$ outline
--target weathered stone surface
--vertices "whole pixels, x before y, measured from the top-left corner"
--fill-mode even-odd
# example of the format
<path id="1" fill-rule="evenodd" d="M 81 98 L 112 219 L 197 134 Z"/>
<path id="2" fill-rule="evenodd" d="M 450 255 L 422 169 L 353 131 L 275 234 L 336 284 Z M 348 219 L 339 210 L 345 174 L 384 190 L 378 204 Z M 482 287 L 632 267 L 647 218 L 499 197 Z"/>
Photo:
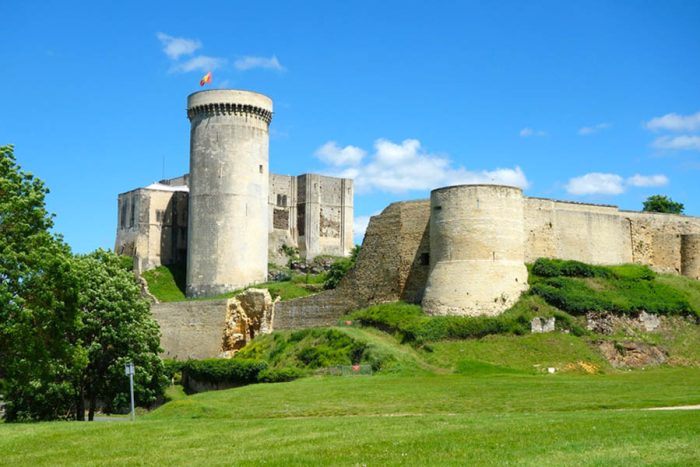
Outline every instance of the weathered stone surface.
<path id="1" fill-rule="evenodd" d="M 221 349 L 221 356 L 227 358 L 234 355 L 257 335 L 272 332 L 272 326 L 275 303 L 272 299 L 267 289 L 250 288 L 228 301 Z"/>
<path id="2" fill-rule="evenodd" d="M 615 328 L 614 317 L 609 314 L 604 314 L 593 312 L 586 314 L 587 326 L 588 330 L 598 334 L 609 335 L 613 334 Z"/>
<path id="3" fill-rule="evenodd" d="M 614 368 L 637 368 L 658 365 L 666 362 L 668 355 L 666 351 L 656 346 L 644 343 L 628 341 L 622 342 L 615 342 L 605 341 L 598 344 L 603 355 L 610 363 Z"/>
<path id="4" fill-rule="evenodd" d="M 555 331 L 555 324 L 556 320 L 554 317 L 548 318 L 534 317 L 531 322 L 531 333 L 546 333 Z"/>
<path id="5" fill-rule="evenodd" d="M 164 350 L 162 357 L 181 360 L 210 358 L 217 357 L 221 352 L 222 335 L 225 324 L 226 313 L 228 309 L 228 300 L 210 300 L 208 301 L 191 301 L 155 304 L 151 306 L 151 311 L 154 318 L 159 323 L 161 331 L 161 346 Z"/>
<path id="6" fill-rule="evenodd" d="M 643 311 L 639 314 L 638 320 L 644 330 L 649 332 L 654 331 L 660 326 L 660 319 L 658 315 L 650 314 Z"/>

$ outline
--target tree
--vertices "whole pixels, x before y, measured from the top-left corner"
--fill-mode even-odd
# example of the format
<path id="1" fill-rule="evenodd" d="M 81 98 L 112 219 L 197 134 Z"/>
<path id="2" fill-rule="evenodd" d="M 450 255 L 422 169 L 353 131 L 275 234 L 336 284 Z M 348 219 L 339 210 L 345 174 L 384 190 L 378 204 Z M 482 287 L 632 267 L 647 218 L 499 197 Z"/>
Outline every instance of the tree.
<path id="1" fill-rule="evenodd" d="M 119 257 L 114 253 L 98 250 L 94 253 L 76 258 L 76 273 L 79 285 L 78 300 L 82 324 L 76 336 L 76 342 L 82 342 L 86 349 L 88 363 L 76 382 L 76 415 L 78 420 L 84 420 L 84 400 L 89 404 L 89 420 L 93 420 L 98 401 L 102 402 L 104 410 L 109 413 L 128 406 L 129 398 L 128 380 L 124 377 L 124 364 L 131 361 L 135 364 L 135 398 L 139 405 L 152 405 L 162 393 L 168 381 L 164 374 L 163 363 L 158 356 L 160 332 L 157 322 L 151 318 L 148 302 L 141 297 L 140 289 L 132 273 L 127 270 Z"/>
<path id="2" fill-rule="evenodd" d="M 346 258 L 341 258 L 332 264 L 324 282 L 324 289 L 335 289 L 338 285 L 343 277 L 355 266 L 361 247 L 360 245 L 355 245 L 351 251 L 350 257 Z"/>
<path id="3" fill-rule="evenodd" d="M 643 202 L 643 211 L 650 212 L 668 213 L 675 214 L 682 214 L 684 210 L 684 206 L 682 203 L 673 201 L 672 199 L 664 195 L 653 195 L 648 197 L 646 201 Z"/>
<path id="4" fill-rule="evenodd" d="M 66 336 L 75 331 L 80 323 L 76 307 L 77 297 L 70 250 L 61 238 L 49 232 L 54 223 L 45 208 L 45 196 L 49 191 L 42 182 L 30 173 L 23 172 L 16 163 L 12 146 L 0 146 L 0 375 L 4 380 L 7 420 L 38 420 L 64 418 L 71 416 L 74 397 L 71 381 L 86 363 L 85 355 L 80 346 L 67 340 Z"/>
<path id="5" fill-rule="evenodd" d="M 163 366 L 159 356 L 159 326 L 150 316 L 148 303 L 140 298 L 140 290 L 133 275 L 123 267 L 122 261 L 112 253 L 98 251 L 90 255 L 74 257 L 62 238 L 50 232 L 53 222 L 45 207 L 45 197 L 48 191 L 43 182 L 29 173 L 23 172 L 16 163 L 12 146 L 0 146 L 0 371 L 8 421 L 46 420 L 72 418 L 84 419 L 84 400 L 89 402 L 89 419 L 93 418 L 99 400 L 108 412 L 128 405 L 128 380 L 123 373 L 123 364 L 132 360 L 136 366 L 135 385 L 136 400 L 142 404 L 152 404 L 162 393 L 166 379 L 163 375 Z"/>

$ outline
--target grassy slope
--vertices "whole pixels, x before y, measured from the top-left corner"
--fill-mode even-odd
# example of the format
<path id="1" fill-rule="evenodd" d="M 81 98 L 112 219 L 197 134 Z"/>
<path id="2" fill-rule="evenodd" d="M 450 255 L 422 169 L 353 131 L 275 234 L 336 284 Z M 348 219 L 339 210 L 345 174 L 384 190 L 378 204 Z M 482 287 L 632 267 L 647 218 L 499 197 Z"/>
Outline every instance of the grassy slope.
<path id="1" fill-rule="evenodd" d="M 166 405 L 134 423 L 51 423 L 20 425 L 0 425 L 0 449 L 5 463 L 22 465 L 167 463 L 205 465 L 240 463 L 304 464 L 407 463 L 411 464 L 460 463 L 579 464 L 590 465 L 657 463 L 693 464 L 700 455 L 698 412 L 640 412 L 639 407 L 700 403 L 700 371 L 696 369 L 659 369 L 651 371 L 597 376 L 551 375 L 316 377 L 288 383 L 251 386 L 187 397 Z"/>
<path id="2" fill-rule="evenodd" d="M 185 277 L 184 267 L 180 265 L 173 265 L 169 266 L 161 266 L 142 273 L 148 284 L 149 290 L 160 302 L 172 302 L 188 300 L 184 293 L 185 287 Z M 325 275 L 303 275 L 296 277 L 292 281 L 280 282 L 270 282 L 258 284 L 253 287 L 268 289 L 273 298 L 279 297 L 283 300 L 287 300 L 307 296 L 313 293 L 303 286 L 307 284 L 318 284 L 323 282 Z M 243 290 L 239 290 L 212 297 L 203 298 L 206 300 L 228 298 L 235 296 Z"/>

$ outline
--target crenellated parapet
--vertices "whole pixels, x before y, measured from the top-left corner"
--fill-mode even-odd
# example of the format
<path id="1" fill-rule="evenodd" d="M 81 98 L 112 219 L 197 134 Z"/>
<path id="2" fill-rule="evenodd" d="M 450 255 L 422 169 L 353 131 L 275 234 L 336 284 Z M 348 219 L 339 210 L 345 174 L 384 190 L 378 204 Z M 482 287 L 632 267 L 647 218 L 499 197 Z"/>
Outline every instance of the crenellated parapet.
<path id="1" fill-rule="evenodd" d="M 187 117 L 192 122 L 212 117 L 221 116 L 248 117 L 261 120 L 269 127 L 273 112 L 272 100 L 265 95 L 247 91 L 222 89 L 203 91 L 191 94 L 188 98 Z"/>
<path id="2" fill-rule="evenodd" d="M 198 105 L 187 110 L 188 119 L 191 121 L 197 118 L 206 118 L 214 116 L 248 116 L 262 120 L 269 126 L 272 118 L 272 111 L 251 105 L 232 103 L 211 103 L 209 104 Z"/>

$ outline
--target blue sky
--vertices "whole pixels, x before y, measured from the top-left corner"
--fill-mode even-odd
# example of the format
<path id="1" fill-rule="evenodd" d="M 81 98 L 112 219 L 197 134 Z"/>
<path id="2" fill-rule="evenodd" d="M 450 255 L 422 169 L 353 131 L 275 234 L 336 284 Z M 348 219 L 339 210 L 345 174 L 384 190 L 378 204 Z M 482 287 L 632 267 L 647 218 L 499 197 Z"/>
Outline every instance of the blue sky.
<path id="1" fill-rule="evenodd" d="M 199 78 L 211 69 L 213 86 L 253 90 L 271 96 L 275 106 L 270 145 L 270 170 L 285 174 L 316 172 L 356 177 L 355 213 L 358 226 L 392 201 L 427 197 L 431 188 L 458 183 L 488 181 L 521 185 L 527 195 L 618 205 L 624 209 L 639 209 L 645 197 L 660 192 L 686 204 L 686 213 L 700 216 L 700 1 L 617 1 L 383 2 L 219 2 L 210 0 L 197 2 L 0 2 L 0 99 L 0 144 L 12 143 L 20 165 L 45 180 L 51 190 L 47 207 L 56 214 L 56 228 L 78 253 L 114 246 L 118 193 L 187 172 L 190 128 L 185 113 L 187 94 L 199 90 Z"/>

